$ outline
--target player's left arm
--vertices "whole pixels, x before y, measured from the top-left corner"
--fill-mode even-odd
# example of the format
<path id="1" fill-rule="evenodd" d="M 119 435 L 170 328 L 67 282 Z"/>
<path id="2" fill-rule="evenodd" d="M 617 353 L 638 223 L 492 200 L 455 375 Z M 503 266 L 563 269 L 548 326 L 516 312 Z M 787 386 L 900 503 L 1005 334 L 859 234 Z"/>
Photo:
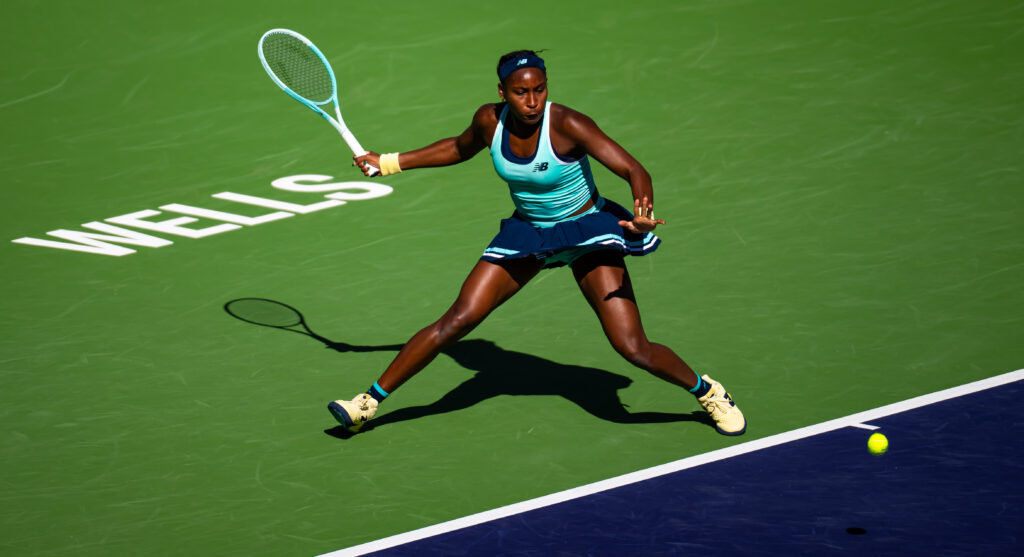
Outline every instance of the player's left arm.
<path id="1" fill-rule="evenodd" d="M 634 200 L 634 221 L 627 223 L 619 223 L 635 232 L 647 232 L 654 229 L 657 224 L 666 224 L 662 219 L 654 219 L 653 206 L 654 193 L 651 176 L 641 164 L 620 145 L 601 130 L 599 126 L 589 117 L 568 107 L 560 106 L 559 130 L 587 154 L 629 183 Z"/>

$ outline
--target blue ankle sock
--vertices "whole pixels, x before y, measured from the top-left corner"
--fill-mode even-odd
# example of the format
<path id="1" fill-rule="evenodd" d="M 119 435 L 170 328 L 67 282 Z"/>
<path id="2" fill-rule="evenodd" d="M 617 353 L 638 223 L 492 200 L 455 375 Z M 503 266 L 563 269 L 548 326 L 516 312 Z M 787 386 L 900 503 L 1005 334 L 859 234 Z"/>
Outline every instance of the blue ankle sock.
<path id="1" fill-rule="evenodd" d="M 367 393 L 379 403 L 383 401 L 389 394 L 380 387 L 376 381 L 367 392 Z"/>
<path id="2" fill-rule="evenodd" d="M 698 380 L 697 384 L 694 388 L 687 390 L 697 398 L 701 398 L 707 394 L 711 387 L 709 383 L 705 381 L 698 375 Z"/>

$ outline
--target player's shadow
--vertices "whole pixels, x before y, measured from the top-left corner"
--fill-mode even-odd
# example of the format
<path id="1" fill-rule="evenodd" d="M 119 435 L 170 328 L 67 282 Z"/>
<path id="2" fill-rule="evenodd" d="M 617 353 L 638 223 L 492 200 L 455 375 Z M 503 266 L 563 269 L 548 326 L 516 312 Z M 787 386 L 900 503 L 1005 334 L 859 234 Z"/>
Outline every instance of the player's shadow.
<path id="1" fill-rule="evenodd" d="M 526 396 L 561 396 L 595 417 L 615 423 L 632 424 L 694 421 L 713 426 L 713 421 L 703 412 L 679 413 L 645 412 L 630 412 L 619 398 L 618 391 L 629 386 L 633 381 L 624 376 L 596 368 L 562 364 L 533 355 L 504 349 L 488 339 L 461 340 L 442 351 L 463 367 L 475 372 L 474 376 L 464 381 L 439 399 L 429 405 L 406 407 L 382 413 L 364 426 L 364 431 L 403 421 L 465 409 L 491 398 L 503 395 Z M 241 314 L 231 306 L 236 300 L 224 305 L 229 314 L 246 322 L 279 328 L 287 328 L 268 322 L 262 322 L 256 314 L 295 312 L 294 323 L 302 323 L 304 331 L 290 326 L 286 329 L 305 334 L 340 352 L 399 351 L 403 344 L 359 345 L 333 341 L 311 331 L 297 310 L 280 302 L 248 298 L 244 307 L 256 310 L 253 314 Z M 347 438 L 352 435 L 340 425 L 324 432 L 339 438 Z M 262 303 L 272 312 L 258 312 Z"/>

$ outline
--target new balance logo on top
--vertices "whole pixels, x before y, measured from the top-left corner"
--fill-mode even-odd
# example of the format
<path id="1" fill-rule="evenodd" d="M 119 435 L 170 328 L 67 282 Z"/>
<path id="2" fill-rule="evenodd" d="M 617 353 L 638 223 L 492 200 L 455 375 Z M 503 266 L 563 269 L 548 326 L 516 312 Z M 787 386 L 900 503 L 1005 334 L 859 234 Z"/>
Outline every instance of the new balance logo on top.
<path id="1" fill-rule="evenodd" d="M 541 162 L 543 163 L 538 163 L 534 165 L 533 172 L 537 172 L 540 171 L 542 172 L 547 170 L 548 168 L 548 162 Z"/>

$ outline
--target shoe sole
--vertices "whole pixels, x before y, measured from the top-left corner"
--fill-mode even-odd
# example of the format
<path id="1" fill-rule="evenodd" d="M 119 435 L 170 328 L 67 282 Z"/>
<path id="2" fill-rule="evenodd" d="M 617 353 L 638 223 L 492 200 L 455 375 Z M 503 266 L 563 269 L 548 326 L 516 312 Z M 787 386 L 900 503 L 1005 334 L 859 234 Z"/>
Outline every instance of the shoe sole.
<path id="1" fill-rule="evenodd" d="M 740 430 L 735 432 L 729 432 L 719 428 L 716 425 L 716 431 L 722 435 L 729 436 L 738 436 L 744 434 L 746 430 L 746 425 Z"/>
<path id="2" fill-rule="evenodd" d="M 360 427 L 354 427 L 355 425 L 348 414 L 343 407 L 335 402 L 330 402 L 327 407 L 329 411 L 339 424 L 340 424 L 352 433 L 358 433 Z"/>

